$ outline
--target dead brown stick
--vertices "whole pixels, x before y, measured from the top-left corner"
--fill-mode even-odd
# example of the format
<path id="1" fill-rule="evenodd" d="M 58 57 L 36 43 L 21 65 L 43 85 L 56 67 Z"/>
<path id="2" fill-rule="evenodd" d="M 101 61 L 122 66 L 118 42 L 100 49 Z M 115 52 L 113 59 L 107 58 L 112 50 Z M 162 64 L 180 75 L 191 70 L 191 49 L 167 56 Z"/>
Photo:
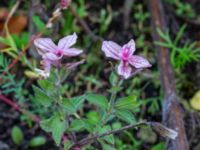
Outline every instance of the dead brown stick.
<path id="1" fill-rule="evenodd" d="M 163 111 L 162 115 L 163 119 L 163 123 L 170 128 L 174 129 L 178 132 L 178 136 L 175 140 L 171 141 L 171 140 L 167 141 L 166 148 L 166 149 L 175 150 L 189 150 L 188 142 L 186 136 L 184 124 L 182 111 L 180 106 L 178 102 L 178 98 L 176 92 L 176 86 L 175 86 L 173 70 L 170 61 L 170 54 L 169 50 L 163 47 L 157 46 L 156 45 L 157 55 L 158 55 L 159 67 L 161 73 L 160 78 L 161 76 L 162 85 L 164 92 Z M 153 31 L 152 34 L 154 41 L 160 41 L 162 42 L 163 40 L 156 31 L 157 28 L 161 29 L 161 31 L 165 32 L 167 27 L 166 23 L 165 16 L 161 0 L 149 0 L 149 6 L 151 14 L 152 27 Z"/>

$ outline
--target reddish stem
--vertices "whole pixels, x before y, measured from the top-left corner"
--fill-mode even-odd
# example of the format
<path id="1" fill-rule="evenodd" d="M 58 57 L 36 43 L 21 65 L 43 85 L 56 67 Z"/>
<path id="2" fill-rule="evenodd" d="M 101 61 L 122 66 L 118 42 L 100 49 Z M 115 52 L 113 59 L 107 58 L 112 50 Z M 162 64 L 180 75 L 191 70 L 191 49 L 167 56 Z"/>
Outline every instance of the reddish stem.
<path id="1" fill-rule="evenodd" d="M 41 122 L 40 121 L 40 118 L 38 116 L 34 115 L 27 111 L 21 108 L 20 107 L 18 104 L 8 98 L 3 95 L 0 95 L 0 100 L 1 100 L 12 107 L 13 108 L 18 111 L 28 116 L 29 118 L 37 123 Z"/>

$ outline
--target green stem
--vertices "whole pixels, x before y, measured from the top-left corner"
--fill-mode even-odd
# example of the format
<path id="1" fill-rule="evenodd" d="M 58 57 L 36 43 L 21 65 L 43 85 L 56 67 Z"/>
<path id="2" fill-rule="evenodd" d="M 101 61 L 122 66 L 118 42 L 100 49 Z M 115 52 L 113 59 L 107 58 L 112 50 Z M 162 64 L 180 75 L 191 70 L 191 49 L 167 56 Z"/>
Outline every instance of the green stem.
<path id="1" fill-rule="evenodd" d="M 111 95 L 109 105 L 109 112 L 111 112 L 114 106 L 115 101 L 117 94 L 117 92 L 112 92 Z M 118 83 L 117 86 L 121 86 L 123 82 L 122 78 Z"/>

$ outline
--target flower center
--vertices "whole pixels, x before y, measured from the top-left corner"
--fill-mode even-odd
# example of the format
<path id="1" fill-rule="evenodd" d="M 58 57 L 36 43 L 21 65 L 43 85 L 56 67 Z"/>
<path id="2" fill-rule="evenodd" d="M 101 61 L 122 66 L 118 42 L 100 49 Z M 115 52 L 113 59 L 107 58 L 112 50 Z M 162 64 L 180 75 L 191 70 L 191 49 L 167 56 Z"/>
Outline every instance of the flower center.
<path id="1" fill-rule="evenodd" d="M 61 50 L 56 50 L 55 54 L 57 55 L 55 56 L 62 57 L 63 55 L 63 51 Z"/>
<path id="2" fill-rule="evenodd" d="M 123 48 L 121 54 L 121 59 L 125 61 L 127 61 L 129 59 L 130 55 L 130 47 L 127 47 L 127 46 Z"/>

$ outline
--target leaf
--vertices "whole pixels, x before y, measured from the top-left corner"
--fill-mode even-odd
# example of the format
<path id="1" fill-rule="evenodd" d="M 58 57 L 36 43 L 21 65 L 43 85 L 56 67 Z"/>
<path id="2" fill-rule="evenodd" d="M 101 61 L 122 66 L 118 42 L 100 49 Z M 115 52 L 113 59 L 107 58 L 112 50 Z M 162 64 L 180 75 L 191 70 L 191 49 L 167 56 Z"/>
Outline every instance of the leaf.
<path id="1" fill-rule="evenodd" d="M 78 96 L 70 98 L 70 99 L 76 110 L 77 110 L 81 107 L 84 102 L 85 98 L 85 95 L 80 95 L 82 96 Z"/>
<path id="2" fill-rule="evenodd" d="M 32 147 L 38 147 L 44 145 L 46 142 L 46 138 L 42 136 L 38 136 L 33 138 L 32 138 L 30 142 L 29 141 L 29 146 Z"/>
<path id="3" fill-rule="evenodd" d="M 52 129 L 52 134 L 53 138 L 56 143 L 57 146 L 61 145 L 60 144 L 61 138 L 64 133 L 65 130 L 67 125 L 65 121 L 60 119 L 60 118 L 59 116 L 55 116 L 53 120 L 51 125 Z"/>
<path id="4" fill-rule="evenodd" d="M 116 150 L 114 147 L 114 146 L 104 143 L 106 142 L 100 141 L 101 145 L 102 145 L 102 149 L 105 150 Z"/>
<path id="5" fill-rule="evenodd" d="M 78 108 L 79 110 L 80 108 L 84 102 L 85 98 L 84 95 L 83 96 L 79 96 L 68 99 L 65 99 L 65 97 L 62 101 L 63 103 L 63 107 L 68 114 L 72 114 L 76 112 L 77 112 Z"/>
<path id="6" fill-rule="evenodd" d="M 192 107 L 193 108 L 197 110 L 200 110 L 200 90 L 198 91 L 197 91 L 190 101 L 190 103 Z"/>
<path id="7" fill-rule="evenodd" d="M 117 76 L 113 71 L 109 77 L 109 81 L 112 86 L 116 85 L 117 84 L 117 80 L 118 80 Z"/>
<path id="8" fill-rule="evenodd" d="M 107 91 L 111 93 L 116 93 L 122 90 L 122 87 L 118 86 L 114 86 Z"/>
<path id="9" fill-rule="evenodd" d="M 46 94 L 43 90 L 35 86 L 33 86 L 33 89 L 35 93 L 35 98 L 37 101 L 37 102 L 46 107 L 50 106 L 52 101 L 52 99 L 47 95 Z"/>
<path id="10" fill-rule="evenodd" d="M 94 111 L 89 111 L 91 112 L 88 112 L 86 116 L 87 116 L 87 118 L 90 123 L 90 124 L 95 125 L 101 124 L 100 123 L 100 117 L 98 113 Z"/>
<path id="11" fill-rule="evenodd" d="M 164 150 L 165 148 L 165 143 L 163 142 L 161 142 L 157 144 L 150 149 L 152 150 Z"/>
<path id="12" fill-rule="evenodd" d="M 14 143 L 18 145 L 21 145 L 24 139 L 24 136 L 22 131 L 18 126 L 14 126 L 11 131 L 11 136 Z"/>
<path id="13" fill-rule="evenodd" d="M 70 127 L 70 129 L 68 130 L 73 131 L 77 131 L 75 132 L 81 131 L 85 129 L 85 125 L 84 121 L 83 121 L 80 119 L 76 119 L 72 121 Z"/>
<path id="14" fill-rule="evenodd" d="M 115 104 L 115 108 L 119 110 L 129 110 L 133 111 L 133 109 L 139 106 L 139 101 L 138 103 L 136 99 L 137 97 L 133 95 L 130 96 L 118 99 Z"/>
<path id="15" fill-rule="evenodd" d="M 108 106 L 108 100 L 106 99 L 107 98 L 102 95 L 96 94 L 87 94 L 85 97 L 89 102 L 98 106 L 101 108 L 106 109 Z"/>
<path id="16" fill-rule="evenodd" d="M 130 111 L 126 110 L 118 110 L 117 112 L 116 110 L 116 115 L 119 119 L 123 120 L 128 123 L 131 124 L 136 123 L 136 120 L 134 116 Z"/>
<path id="17" fill-rule="evenodd" d="M 51 130 L 52 126 L 53 115 L 51 118 L 40 121 L 40 125 L 43 130 L 47 132 L 51 132 L 52 128 Z"/>
<path id="18" fill-rule="evenodd" d="M 105 136 L 100 139 L 102 139 L 106 141 L 107 143 L 115 145 L 114 144 L 115 140 L 114 142 L 114 137 L 111 133 L 110 135 Z M 109 131 L 111 131 L 111 127 L 108 125 L 107 125 L 103 127 L 98 126 L 100 127 L 98 129 L 97 127 L 99 134 L 105 133 Z"/>
<path id="19" fill-rule="evenodd" d="M 60 144 L 61 138 L 65 131 L 67 127 L 67 124 L 65 120 L 61 120 L 60 116 L 59 115 L 55 115 L 50 118 L 45 120 L 42 120 L 40 123 L 41 128 L 47 132 L 51 132 L 52 134 L 52 136 L 57 146 Z"/>
<path id="20" fill-rule="evenodd" d="M 42 31 L 45 26 L 45 25 L 39 17 L 40 16 L 33 16 L 32 18 L 34 23 L 40 32 L 41 31 Z"/>
<path id="21" fill-rule="evenodd" d="M 48 80 L 38 80 L 38 83 L 41 88 L 52 92 L 52 89 L 53 91 L 55 87 L 53 83 Z"/>

